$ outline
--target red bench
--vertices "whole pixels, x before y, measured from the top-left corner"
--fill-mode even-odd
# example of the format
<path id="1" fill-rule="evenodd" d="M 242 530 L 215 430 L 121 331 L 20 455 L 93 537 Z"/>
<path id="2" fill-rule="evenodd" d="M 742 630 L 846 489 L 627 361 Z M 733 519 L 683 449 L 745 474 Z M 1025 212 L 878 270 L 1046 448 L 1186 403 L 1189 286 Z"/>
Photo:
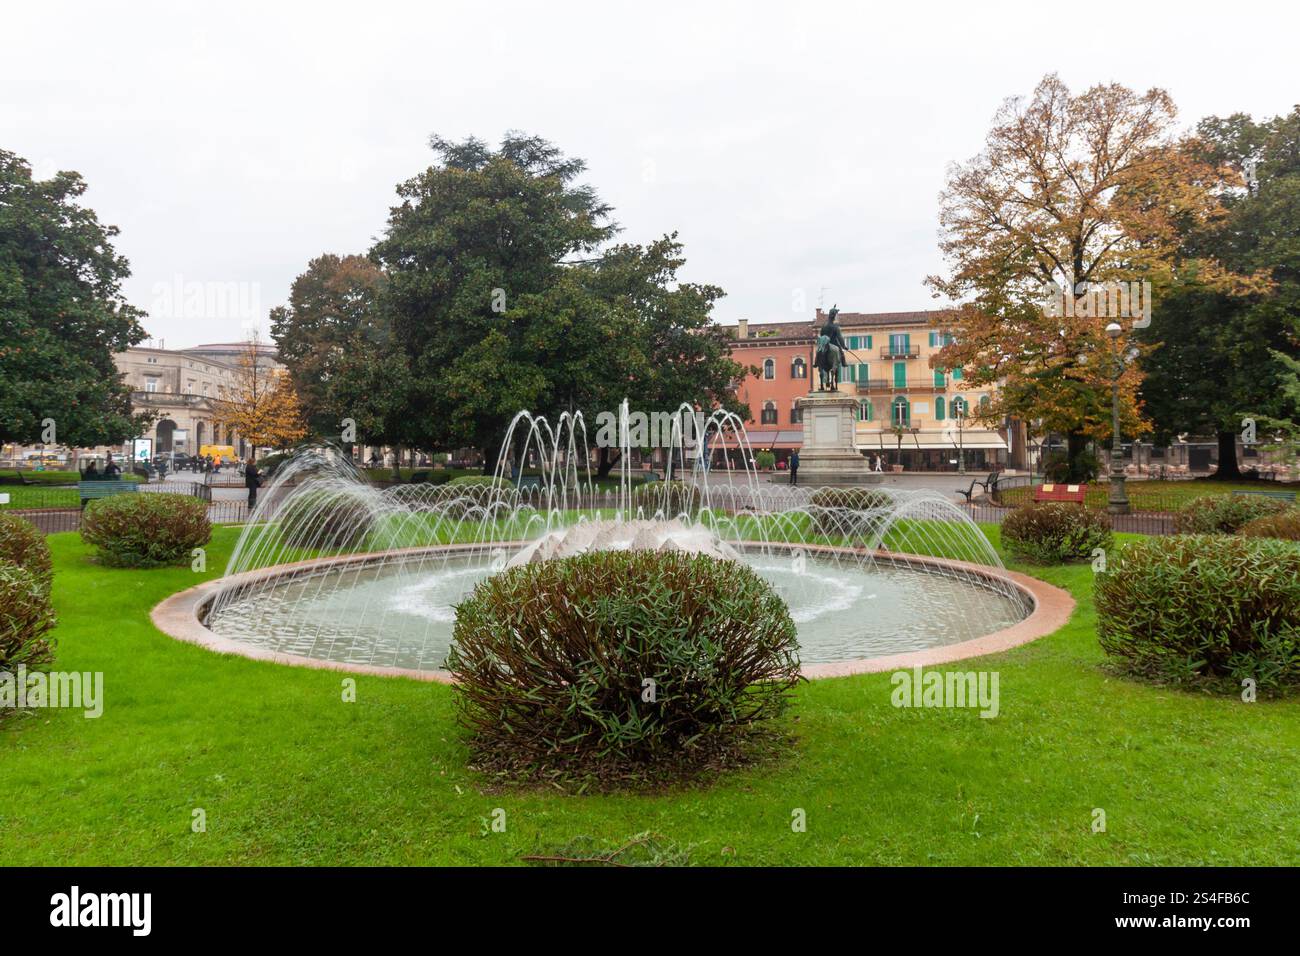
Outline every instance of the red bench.
<path id="1" fill-rule="evenodd" d="M 1033 501 L 1037 502 L 1048 501 L 1060 501 L 1084 504 L 1087 488 L 1087 484 L 1043 484 L 1034 488 Z"/>

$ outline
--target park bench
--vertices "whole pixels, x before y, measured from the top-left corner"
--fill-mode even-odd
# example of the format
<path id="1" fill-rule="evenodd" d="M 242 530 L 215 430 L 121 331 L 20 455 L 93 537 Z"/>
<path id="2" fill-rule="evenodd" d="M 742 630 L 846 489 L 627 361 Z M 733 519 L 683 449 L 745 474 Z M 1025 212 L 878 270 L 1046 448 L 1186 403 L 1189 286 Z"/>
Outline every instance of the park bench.
<path id="1" fill-rule="evenodd" d="M 542 478 L 538 475 L 522 475 L 517 480 L 516 485 L 519 490 L 532 489 L 540 489 L 542 486 Z"/>
<path id="2" fill-rule="evenodd" d="M 1244 490 L 1235 490 L 1231 493 L 1235 496 L 1262 496 L 1287 501 L 1293 503 L 1296 501 L 1296 493 L 1289 491 L 1266 491 Z"/>
<path id="3" fill-rule="evenodd" d="M 1057 501 L 1083 504 L 1085 500 L 1087 484 L 1042 484 L 1034 488 L 1033 502 Z"/>
<path id="4" fill-rule="evenodd" d="M 119 480 L 92 480 L 78 482 L 79 499 L 81 508 L 84 509 L 87 501 L 111 496 L 122 493 L 132 493 L 137 490 L 135 482 Z"/>
<path id="5" fill-rule="evenodd" d="M 967 490 L 957 489 L 959 493 L 963 495 L 967 504 L 971 504 L 973 493 L 976 487 L 981 487 L 987 495 L 997 491 L 998 477 L 998 472 L 991 472 L 985 480 L 973 479 Z"/>

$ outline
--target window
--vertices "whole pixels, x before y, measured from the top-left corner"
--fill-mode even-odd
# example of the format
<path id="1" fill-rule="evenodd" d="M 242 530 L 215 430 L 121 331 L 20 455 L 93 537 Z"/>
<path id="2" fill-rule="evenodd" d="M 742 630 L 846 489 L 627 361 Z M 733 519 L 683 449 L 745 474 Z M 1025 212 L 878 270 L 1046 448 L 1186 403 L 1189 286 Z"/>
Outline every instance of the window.
<path id="1" fill-rule="evenodd" d="M 771 401 L 765 402 L 761 412 L 761 423 L 766 425 L 778 423 L 776 405 Z"/>
<path id="2" fill-rule="evenodd" d="M 905 388 L 907 385 L 907 362 L 894 362 L 893 371 L 893 383 L 895 388 Z"/>
<path id="3" fill-rule="evenodd" d="M 943 396 L 937 396 L 935 400 L 935 421 L 941 421 L 945 420 L 945 400 Z"/>
<path id="4" fill-rule="evenodd" d="M 935 387 L 942 388 L 946 387 L 946 378 L 945 371 L 941 369 L 935 369 L 933 381 Z"/>
<path id="5" fill-rule="evenodd" d="M 991 403 L 990 396 L 986 394 L 981 396 L 979 399 L 979 403 L 981 414 L 986 413 Z"/>
<path id="6" fill-rule="evenodd" d="M 905 396 L 897 396 L 893 401 L 891 407 L 891 422 L 894 426 L 903 427 L 910 427 L 910 406 Z"/>
<path id="7" fill-rule="evenodd" d="M 790 424 L 802 424 L 802 410 L 799 406 L 796 400 L 792 400 L 790 415 Z"/>
<path id="8" fill-rule="evenodd" d="M 857 377 L 856 381 L 860 384 L 865 386 L 869 384 L 869 363 L 858 363 L 857 368 Z"/>
<path id="9" fill-rule="evenodd" d="M 963 377 L 961 368 L 954 368 L 951 371 L 952 382 L 961 381 Z"/>
<path id="10" fill-rule="evenodd" d="M 791 367 L 791 377 L 797 379 L 803 379 L 807 377 L 807 365 L 802 357 L 796 357 L 793 361 Z"/>
<path id="11" fill-rule="evenodd" d="M 159 380 L 155 377 L 147 377 L 145 380 L 145 391 L 148 393 L 154 393 L 158 391 L 158 386 Z"/>
<path id="12" fill-rule="evenodd" d="M 899 333 L 895 334 L 891 334 L 889 347 L 891 355 L 905 355 L 910 354 L 910 334 L 904 333 Z"/>
<path id="13" fill-rule="evenodd" d="M 859 402 L 859 420 L 869 422 L 874 420 L 872 404 L 869 400 Z"/>
<path id="14" fill-rule="evenodd" d="M 936 348 L 939 340 L 939 333 L 932 331 L 928 333 L 929 341 L 929 347 Z"/>
<path id="15" fill-rule="evenodd" d="M 951 400 L 951 412 L 954 418 L 965 418 L 968 414 L 968 407 L 966 399 L 958 397 Z"/>
<path id="16" fill-rule="evenodd" d="M 775 379 L 775 363 L 773 359 L 769 358 L 764 360 L 763 365 L 763 378 L 766 380 L 771 380 Z"/>

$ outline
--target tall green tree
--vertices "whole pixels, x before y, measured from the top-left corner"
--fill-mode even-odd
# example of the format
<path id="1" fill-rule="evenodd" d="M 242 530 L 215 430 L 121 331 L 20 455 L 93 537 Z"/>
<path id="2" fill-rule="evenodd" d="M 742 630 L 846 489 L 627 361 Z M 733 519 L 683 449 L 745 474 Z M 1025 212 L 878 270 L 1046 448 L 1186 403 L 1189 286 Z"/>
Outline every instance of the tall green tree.
<path id="1" fill-rule="evenodd" d="M 293 302 L 276 313 L 276 334 L 283 358 L 303 381 L 315 380 L 325 420 L 355 419 L 362 441 L 435 450 L 476 447 L 489 465 L 495 461 L 509 421 L 522 408 L 555 416 L 563 411 L 611 411 L 626 397 L 639 409 L 670 411 L 683 402 L 743 410 L 730 393 L 744 369 L 730 360 L 728 336 L 711 322 L 711 309 L 723 290 L 678 279 L 684 254 L 675 234 L 646 245 L 607 245 L 618 229 L 592 189 L 577 182 L 585 166 L 539 138 L 509 133 L 497 150 L 472 139 L 459 144 L 433 138 L 438 163 L 397 187 L 402 203 L 391 210 L 388 229 L 369 255 L 374 273 L 353 265 L 345 282 L 338 281 L 345 262 L 321 257 L 295 282 Z M 616 459 L 603 452 L 599 468 L 607 472 Z M 339 301 L 339 287 L 347 291 L 346 308 Z M 362 275 L 365 295 L 353 294 Z"/>
<path id="2" fill-rule="evenodd" d="M 270 313 L 272 332 L 280 360 L 288 367 L 311 433 L 317 437 L 338 437 L 341 428 L 331 391 L 340 367 L 358 368 L 347 352 L 355 347 L 370 352 L 382 347 L 387 334 L 375 308 L 383 277 L 381 270 L 366 256 L 325 254 L 313 259 L 292 284 L 288 305 L 274 307 Z"/>
<path id="3" fill-rule="evenodd" d="M 125 302 L 120 285 L 129 275 L 129 263 L 112 248 L 119 229 L 101 224 L 93 211 L 80 203 L 87 183 L 76 172 L 61 172 L 46 181 L 34 180 L 29 163 L 13 153 L 0 150 L 0 441 L 31 444 L 49 440 L 48 420 L 54 423 L 54 442 L 75 446 L 114 444 L 141 433 L 149 417 L 131 415 L 130 391 L 114 363 L 113 356 L 147 337 L 140 321 L 144 313 Z"/>
<path id="4" fill-rule="evenodd" d="M 1258 124 L 1245 114 L 1208 118 L 1199 123 L 1192 145 L 1206 162 L 1227 170 L 1232 185 L 1221 196 L 1228 215 L 1205 226 L 1187 225 L 1181 239 L 1189 256 L 1212 256 L 1246 280 L 1227 286 L 1189 270 L 1170 287 L 1143 339 L 1157 346 L 1146 356 L 1142 397 L 1160 438 L 1182 433 L 1216 434 L 1219 446 L 1219 479 L 1241 477 L 1235 447 L 1245 419 L 1286 421 L 1298 413 L 1288 389 L 1286 359 L 1300 348 L 1300 110 Z"/>

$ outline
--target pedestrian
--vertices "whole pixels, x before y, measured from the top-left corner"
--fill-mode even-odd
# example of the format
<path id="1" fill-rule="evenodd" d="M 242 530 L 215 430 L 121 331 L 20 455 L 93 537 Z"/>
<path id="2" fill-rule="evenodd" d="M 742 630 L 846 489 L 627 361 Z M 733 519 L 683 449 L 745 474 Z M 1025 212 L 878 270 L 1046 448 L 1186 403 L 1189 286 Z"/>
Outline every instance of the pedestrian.
<path id="1" fill-rule="evenodd" d="M 104 478 L 108 480 L 116 480 L 120 474 L 120 469 L 113 460 L 111 454 L 108 454 L 106 463 L 103 474 Z"/>
<path id="2" fill-rule="evenodd" d="M 791 485 L 797 485 L 797 476 L 799 465 L 799 452 L 795 451 L 790 460 Z"/>
<path id="3" fill-rule="evenodd" d="M 244 470 L 244 479 L 245 485 L 248 490 L 248 509 L 251 516 L 256 506 L 257 490 L 261 483 L 260 474 L 253 460 L 250 456 Z"/>

